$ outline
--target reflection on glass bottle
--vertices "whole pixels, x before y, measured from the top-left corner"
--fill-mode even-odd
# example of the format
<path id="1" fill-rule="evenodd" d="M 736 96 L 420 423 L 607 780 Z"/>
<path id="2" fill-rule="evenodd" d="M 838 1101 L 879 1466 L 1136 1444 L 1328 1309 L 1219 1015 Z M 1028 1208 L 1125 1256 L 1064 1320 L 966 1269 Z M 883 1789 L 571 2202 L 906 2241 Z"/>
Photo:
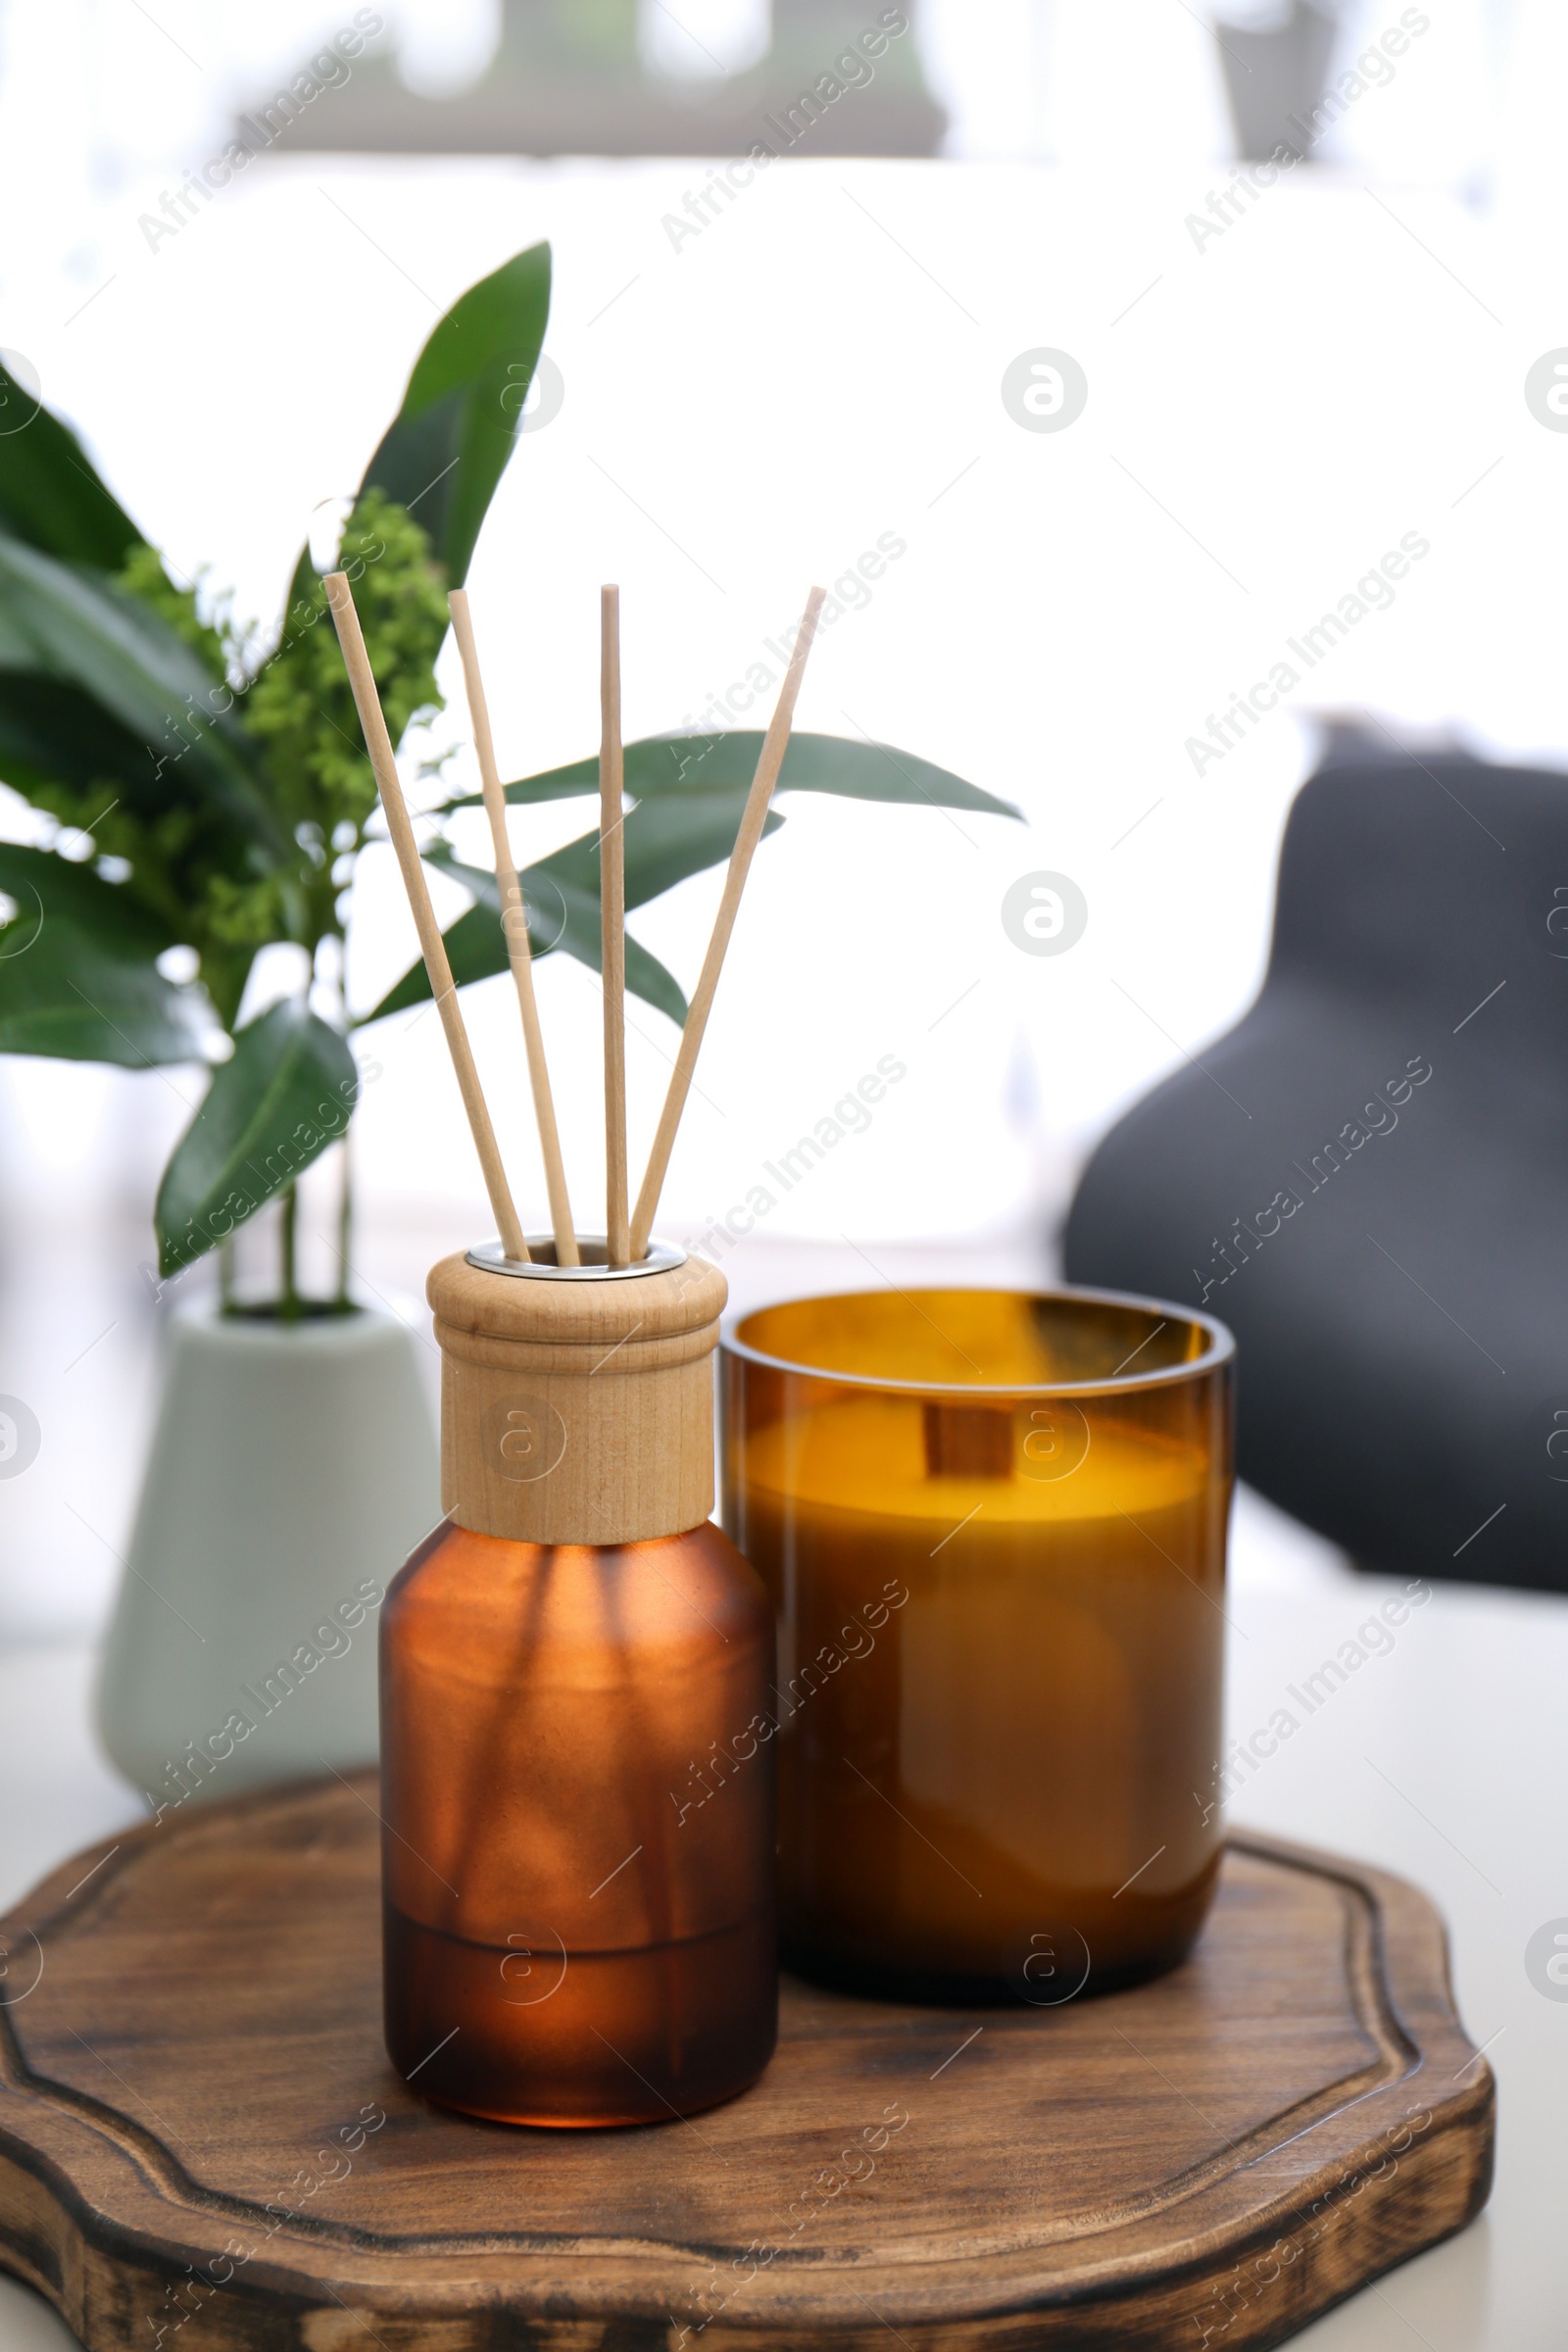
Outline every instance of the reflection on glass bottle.
<path id="1" fill-rule="evenodd" d="M 384 1871 L 388 2041 L 394 2063 L 427 2094 L 476 2113 L 526 2123 L 638 2122 L 711 2104 L 757 2077 L 772 2051 L 775 1983 L 771 1771 L 761 1752 L 698 1808 L 688 1802 L 693 1754 L 731 1740 L 767 1702 L 772 1625 L 760 1582 L 715 1528 L 619 1548 L 512 1544 L 447 1524 L 414 1557 L 390 1591 L 383 1617 L 384 1810 L 390 1829 Z"/>
<path id="2" fill-rule="evenodd" d="M 1218 1746 L 1221 1725 L 1225 1536 L 1231 1474 L 1230 1337 L 1208 1319 L 1089 1294 L 887 1293 L 793 1302 L 742 1318 L 724 1348 L 725 1523 L 770 1586 L 779 1624 L 781 1921 L 786 1961 L 828 1982 L 913 1998 L 1020 2000 L 1041 2008 L 1175 1964 L 1190 1948 L 1213 1897 L 1221 1825 L 1191 1799 Z"/>
<path id="3" fill-rule="evenodd" d="M 711 1494 L 711 1346 L 723 1280 L 710 1270 L 604 1285 L 523 1283 L 448 1260 L 430 1280 L 443 1350 L 448 1519 L 415 1554 L 391 1588 L 381 1617 L 385 2026 L 392 2062 L 420 2093 L 474 2114 L 537 2126 L 652 2122 L 710 2105 L 748 2086 L 769 2060 L 777 2029 L 773 1751 L 751 1732 L 771 1705 L 773 1619 L 761 1581 L 703 1511 L 703 1481 Z M 619 1542 L 581 1541 L 597 1519 Z M 638 1540 L 627 1528 L 690 1522 Z"/>

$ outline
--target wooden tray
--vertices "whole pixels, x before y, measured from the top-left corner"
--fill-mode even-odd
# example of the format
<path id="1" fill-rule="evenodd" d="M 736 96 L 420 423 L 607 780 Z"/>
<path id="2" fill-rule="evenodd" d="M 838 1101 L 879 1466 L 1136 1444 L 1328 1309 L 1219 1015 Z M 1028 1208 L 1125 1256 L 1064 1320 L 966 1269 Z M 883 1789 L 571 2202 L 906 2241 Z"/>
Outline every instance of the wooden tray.
<path id="1" fill-rule="evenodd" d="M 693 2345 L 965 2352 L 994 2347 L 1272 2345 L 1372 2277 L 1469 2222 L 1490 2187 L 1494 2088 L 1453 2015 L 1439 1919 L 1411 1886 L 1361 1867 L 1247 1837 L 1232 1839 L 1215 1912 L 1195 1959 L 1158 1984 L 1054 2009 L 957 2011 L 884 2005 L 786 1984 L 779 2054 L 760 2086 L 691 2123 L 578 2135 L 477 2124 L 428 2108 L 391 2073 L 380 2040 L 376 1781 L 365 1775 L 172 1815 L 67 1865 L 5 1923 L 0 2038 L 0 2261 L 41 2289 L 93 2351 L 247 2347 L 440 2352 L 678 2352 Z"/>

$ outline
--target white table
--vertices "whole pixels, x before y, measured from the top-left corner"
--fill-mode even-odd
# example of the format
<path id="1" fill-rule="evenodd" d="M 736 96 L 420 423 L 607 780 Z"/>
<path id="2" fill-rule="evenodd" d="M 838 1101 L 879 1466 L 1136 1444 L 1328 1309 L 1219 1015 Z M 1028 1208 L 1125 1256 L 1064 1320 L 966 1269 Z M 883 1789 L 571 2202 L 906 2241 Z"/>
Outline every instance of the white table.
<path id="1" fill-rule="evenodd" d="M 1524 1948 L 1537 1927 L 1568 1911 L 1568 1600 L 1440 1587 L 1398 1631 L 1393 1649 L 1368 1661 L 1254 1777 L 1233 1806 L 1238 1821 L 1366 1858 L 1414 1879 L 1438 1900 L 1451 1927 L 1455 1985 L 1463 2021 L 1499 2078 L 1497 2182 L 1488 2211 L 1467 2232 L 1389 2276 L 1296 2339 L 1311 2352 L 1425 2344 L 1433 2352 L 1559 2352 L 1568 2328 L 1568 2260 L 1562 2203 L 1568 2183 L 1568 2003 L 1548 2000 L 1526 1978 Z M 91 1652 L 77 1643 L 14 1649 L 0 1656 L 0 1906 L 8 1907 L 35 1879 L 74 1849 L 138 1818 L 140 1804 L 96 1754 L 88 1726 Z M 1333 1551 L 1245 1493 L 1237 1509 L 1229 1714 L 1233 1733 L 1249 1734 L 1367 1618 L 1392 1588 L 1354 1576 Z M 41 2300 L 20 2284 L 0 2278 L 0 2352 L 65 2352 L 74 2339 Z"/>

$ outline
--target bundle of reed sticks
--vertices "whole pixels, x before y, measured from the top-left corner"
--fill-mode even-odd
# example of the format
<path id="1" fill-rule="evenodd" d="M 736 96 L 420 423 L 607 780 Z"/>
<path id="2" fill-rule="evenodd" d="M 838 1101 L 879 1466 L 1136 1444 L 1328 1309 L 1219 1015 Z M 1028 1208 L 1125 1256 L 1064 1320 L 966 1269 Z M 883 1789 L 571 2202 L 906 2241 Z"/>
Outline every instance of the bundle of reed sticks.
<path id="1" fill-rule="evenodd" d="M 787 749 L 795 708 L 825 594 L 811 589 L 747 799 L 703 967 L 689 1005 L 673 1069 L 635 1206 L 628 1209 L 624 1021 L 623 788 L 618 588 L 608 584 L 601 593 L 600 847 L 607 1168 L 606 1263 L 620 1269 L 645 1260 L 661 1196 L 748 874 Z M 347 575 L 328 574 L 326 589 L 372 768 L 505 1253 L 514 1263 L 530 1262 L 530 1252 L 496 1139 L 397 768 L 394 754 Z M 520 1012 L 529 1081 L 544 1164 L 557 1265 L 581 1263 L 533 984 L 526 907 L 507 830 L 505 804 L 466 594 L 455 588 L 450 595 L 451 617 L 463 664 L 485 807 L 492 836 L 504 932 Z"/>

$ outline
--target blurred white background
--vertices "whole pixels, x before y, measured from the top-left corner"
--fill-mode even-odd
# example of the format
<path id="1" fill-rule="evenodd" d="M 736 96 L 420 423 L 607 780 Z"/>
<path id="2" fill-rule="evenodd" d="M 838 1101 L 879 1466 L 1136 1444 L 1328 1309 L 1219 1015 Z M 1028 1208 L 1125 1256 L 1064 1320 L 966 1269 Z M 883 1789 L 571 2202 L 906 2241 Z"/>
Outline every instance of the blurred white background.
<path id="1" fill-rule="evenodd" d="M 12 0 L 0 9 L 1 344 L 24 355 L 150 537 L 270 619 L 315 507 L 353 488 L 440 308 L 517 247 L 548 237 L 558 271 L 548 349 L 565 383 L 560 415 L 522 442 L 490 514 L 470 582 L 504 771 L 518 775 L 596 748 L 598 583 L 622 583 L 627 737 L 679 724 L 744 672 L 804 601 L 889 534 L 905 550 L 814 653 L 800 723 L 903 745 L 1021 805 L 1029 825 L 797 798 L 755 870 L 660 1223 L 692 1242 L 883 1055 L 908 1068 L 879 1111 L 724 1261 L 743 1298 L 797 1271 L 927 1247 L 1026 1270 L 1040 1260 L 1086 1150 L 1122 1106 L 1239 1015 L 1261 975 L 1280 826 L 1313 754 L 1312 710 L 1350 709 L 1556 762 L 1568 752 L 1560 563 L 1568 444 L 1525 407 L 1526 369 L 1568 337 L 1560 126 L 1568 24 L 1559 0 L 1427 0 L 1428 27 L 1320 149 L 1214 237 L 1192 228 L 1236 170 L 1218 54 L 1203 15 L 1175 0 L 931 0 L 918 24 L 929 76 L 954 115 L 950 161 L 788 161 L 677 249 L 663 223 L 707 174 L 702 163 L 266 156 L 154 251 L 138 220 L 352 10 L 281 0 L 264 13 L 220 0 Z M 39 1412 L 54 1472 L 4 1489 L 0 1630 L 91 1623 L 114 1582 L 147 1410 L 152 1191 L 201 1078 L 0 1064 L 0 1383 Z M 411 1291 L 433 1254 L 479 1237 L 489 1219 L 435 1022 L 366 1032 L 378 1070 L 356 1128 L 365 1281 Z M 1196 774 L 1188 744 L 1406 533 L 1431 553 L 1246 743 Z M 599 1186 L 599 999 L 593 976 L 556 956 L 538 982 L 579 1201 Z M 406 78 L 449 90 L 481 70 L 496 32 L 489 5 L 421 0 L 395 13 Z M 543 1213 L 508 983 L 477 992 L 469 1015 L 529 1215 Z M 351 993 L 368 1006 L 415 954 L 386 852 L 368 854 L 358 885 Z M 1026 957 L 1002 930 L 1004 891 L 1036 869 L 1067 872 L 1088 898 L 1088 932 L 1069 955 Z M 1062 433 L 1020 430 L 1001 398 L 1008 363 L 1041 346 L 1067 350 L 1088 374 L 1087 410 Z M 710 875 L 633 918 L 633 930 L 691 985 L 718 892 Z M 633 1151 L 651 1135 L 674 1039 L 662 1016 L 632 1004 Z M 766 27 L 753 0 L 703 0 L 676 13 L 726 63 L 752 56 Z M 583 802 L 519 819 L 516 844 L 533 856 L 585 828 Z M 1346 17 L 1336 73 L 1402 13 L 1378 0 Z M 649 6 L 648 53 L 679 67 L 667 11 Z M 27 813 L 0 792 L 0 827 L 25 836 Z"/>
<path id="2" fill-rule="evenodd" d="M 1412 12 L 1427 27 L 1299 168 L 1212 235 L 1237 169 L 1220 54 L 1201 0 L 923 0 L 917 37 L 953 124 L 944 161 L 781 163 L 678 251 L 662 223 L 708 176 L 704 163 L 266 157 L 154 251 L 138 223 L 354 11 L 351 0 L 0 0 L 0 347 L 23 354 L 150 537 L 268 621 L 316 508 L 354 487 L 440 308 L 517 248 L 547 237 L 558 262 L 548 351 L 565 385 L 560 415 L 521 443 L 490 515 L 470 583 L 505 772 L 520 775 L 596 746 L 598 583 L 622 582 L 627 735 L 681 724 L 885 534 L 905 550 L 814 652 L 801 723 L 906 746 L 1023 807 L 1029 825 L 797 798 L 755 868 L 660 1224 L 692 1243 L 884 1054 L 908 1069 L 874 1116 L 722 1260 L 736 1299 L 891 1278 L 1029 1279 L 1047 1267 L 1077 1167 L 1123 1106 L 1238 1018 L 1261 977 L 1280 832 L 1328 710 L 1564 765 L 1568 440 L 1526 407 L 1526 372 L 1568 343 L 1567 7 L 1552 0 L 1348 0 L 1330 79 Z M 1560 1603 L 1445 1587 L 1392 1668 L 1246 1789 L 1243 1811 L 1277 1832 L 1353 1847 L 1422 1880 L 1452 1924 L 1460 2005 L 1503 2079 L 1499 2192 L 1486 2220 L 1314 2329 L 1337 2346 L 1543 2347 L 1560 2342 L 1561 2034 L 1520 1966 L 1528 1935 L 1565 1905 L 1549 1803 L 1563 1784 Z M 26 1478 L 0 1482 L 0 1857 L 14 1887 L 141 1807 L 89 1742 L 89 1649 L 119 1575 L 158 1380 L 151 1202 L 203 1076 L 0 1060 L 0 1387 L 38 1414 L 43 1449 Z M 368 1291 L 413 1300 L 429 1260 L 489 1231 L 489 1216 L 434 1021 L 367 1031 L 356 1272 Z M 1245 1732 L 1372 1601 L 1331 1548 L 1244 1493 L 1235 1515 L 1231 1723 Z M 1407 533 L 1431 551 L 1242 746 L 1196 773 L 1188 745 Z M 591 974 L 555 956 L 538 982 L 579 1204 L 600 1183 L 599 991 Z M 668 74 L 745 65 L 766 41 L 767 0 L 643 0 L 644 54 Z M 482 72 L 498 33 L 498 0 L 387 5 L 410 86 L 449 94 Z M 508 983 L 470 992 L 468 1014 L 527 1214 L 544 1212 Z M 413 933 L 385 851 L 368 854 L 356 891 L 353 995 L 366 1007 L 414 956 Z M 1069 874 L 1087 897 L 1088 930 L 1068 955 L 1026 957 L 1002 930 L 1003 894 L 1039 869 Z M 1041 347 L 1071 353 L 1090 392 L 1069 430 L 1023 431 L 1002 403 L 1004 371 Z M 690 986 L 718 893 L 709 875 L 631 924 Z M 633 1160 L 652 1133 L 674 1033 L 632 1004 Z M 64 2340 L 31 2296 L 0 2280 L 6 2346 Z M 583 801 L 515 819 L 517 849 L 536 856 L 589 822 Z M 308 1243 L 325 1276 L 326 1172 L 306 1189 Z M 1227 27 L 1277 22 L 1281 0 L 1223 0 Z M 31 819 L 0 787 L 0 832 L 26 837 Z"/>

